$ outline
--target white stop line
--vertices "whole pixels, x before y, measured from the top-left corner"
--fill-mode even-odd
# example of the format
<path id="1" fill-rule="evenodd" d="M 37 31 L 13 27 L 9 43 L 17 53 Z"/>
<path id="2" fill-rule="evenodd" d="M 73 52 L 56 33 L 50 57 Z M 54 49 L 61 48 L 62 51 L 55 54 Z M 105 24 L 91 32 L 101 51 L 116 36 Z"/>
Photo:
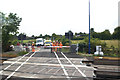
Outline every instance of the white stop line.
<path id="1" fill-rule="evenodd" d="M 17 70 L 18 71 L 30 58 L 37 52 L 35 52 L 24 62 L 13 72 L 4 80 L 9 80 L 7 79 L 11 78 L 11 76 L 13 76 Z"/>

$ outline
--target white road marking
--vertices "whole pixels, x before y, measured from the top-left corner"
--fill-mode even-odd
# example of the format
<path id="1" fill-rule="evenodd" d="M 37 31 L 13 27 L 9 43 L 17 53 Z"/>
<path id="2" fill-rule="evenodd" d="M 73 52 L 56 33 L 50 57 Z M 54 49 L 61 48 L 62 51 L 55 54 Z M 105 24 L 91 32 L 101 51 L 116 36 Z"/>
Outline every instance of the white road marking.
<path id="1" fill-rule="evenodd" d="M 9 65 L 7 67 L 0 71 L 1 74 L 4 70 L 5 70 L 12 66 L 14 64 L 21 60 L 23 58 L 30 53 L 30 52 L 26 54 L 20 58 L 16 61 Z"/>
<path id="2" fill-rule="evenodd" d="M 36 67 L 36 65 L 34 66 L 33 67 L 33 69 L 29 68 L 28 70 L 31 72 L 28 73 L 34 73 L 32 72 L 38 68 L 35 68 L 34 67 Z M 29 70 L 30 69 L 32 70 Z"/>
<path id="3" fill-rule="evenodd" d="M 53 74 L 55 74 L 61 69 L 59 69 Z"/>
<path id="4" fill-rule="evenodd" d="M 53 76 L 54 75 L 61 69 L 59 69 L 51 76 L 49 77 L 52 78 Z"/>
<path id="5" fill-rule="evenodd" d="M 76 69 L 72 74 L 73 77 L 76 72 Z"/>
<path id="6" fill-rule="evenodd" d="M 35 66 L 30 66 L 30 67 L 22 71 L 24 71 L 24 72 L 28 70 L 33 67 Z M 20 64 L 22 64 L 21 62 Z"/>
<path id="7" fill-rule="evenodd" d="M 82 72 L 85 73 L 85 70 Z"/>
<path id="8" fill-rule="evenodd" d="M 18 71 L 30 58 L 37 52 L 35 52 L 24 62 L 13 72 L 4 80 L 9 80 L 7 79 L 11 78 L 11 76 L 13 76 L 17 70 Z"/>
<path id="9" fill-rule="evenodd" d="M 39 71 L 36 73 L 39 73 L 47 68 L 44 68 Z"/>
<path id="10" fill-rule="evenodd" d="M 82 76 L 86 78 L 86 80 L 90 80 L 89 79 L 85 77 L 87 77 L 76 65 L 73 64 L 61 51 L 61 54 L 68 60 L 70 64 L 74 66 L 78 71 L 79 72 L 80 72 Z"/>
<path id="11" fill-rule="evenodd" d="M 44 68 L 39 71 L 36 73 L 39 73 L 47 68 Z M 35 76 L 37 74 L 32 75 Z"/>
<path id="12" fill-rule="evenodd" d="M 33 65 L 37 65 L 40 66 L 38 65 L 47 66 L 58 66 L 59 67 L 61 65 L 57 64 L 45 63 L 34 63 L 26 62 L 25 64 Z M 87 65 L 75 65 L 78 67 L 91 68 L 95 70 L 97 70 L 95 68 L 86 66 Z M 70 67 L 75 67 L 73 65 L 69 64 L 63 64 L 63 66 Z M 15 64 L 21 64 L 23 62 L 18 62 Z M 11 61 L 6 61 L 6 63 L 11 63 Z M 32 66 L 30 67 L 35 67 L 33 66 Z M 26 68 L 25 72 L 27 70 Z M 29 68 L 28 67 L 28 69 L 29 69 Z"/>
<path id="13" fill-rule="evenodd" d="M 70 77 L 69 77 L 67 72 L 61 62 L 57 54 L 55 53 L 57 52 L 54 52 L 57 59 L 64 73 L 67 79 L 68 77 L 68 80 L 70 80 Z"/>
<path id="14" fill-rule="evenodd" d="M 46 73 L 50 72 L 52 69 L 49 69 Z"/>

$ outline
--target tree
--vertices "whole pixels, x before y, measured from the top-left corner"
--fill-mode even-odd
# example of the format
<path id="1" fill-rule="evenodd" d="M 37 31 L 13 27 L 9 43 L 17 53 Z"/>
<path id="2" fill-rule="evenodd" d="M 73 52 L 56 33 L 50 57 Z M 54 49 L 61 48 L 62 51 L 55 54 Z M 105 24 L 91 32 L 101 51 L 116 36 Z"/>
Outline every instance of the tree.
<path id="1" fill-rule="evenodd" d="M 110 40 L 111 38 L 111 34 L 109 30 L 104 30 L 106 31 L 101 32 L 100 36 L 102 40 Z"/>
<path id="2" fill-rule="evenodd" d="M 2 47 L 3 49 L 1 50 L 5 51 L 9 50 L 9 44 L 12 39 L 13 35 L 19 34 L 18 33 L 19 26 L 18 28 L 19 25 L 20 27 L 20 23 L 22 19 L 22 18 L 17 17 L 17 14 L 10 13 L 7 17 L 6 17 L 4 13 L 1 12 L 0 14 L 2 22 L 2 26 L 1 24 L 2 30 Z"/>
<path id="3" fill-rule="evenodd" d="M 75 36 L 77 36 L 79 34 L 75 32 Z"/>
<path id="4" fill-rule="evenodd" d="M 39 36 L 41 39 L 43 37 L 41 33 Z"/>
<path id="5" fill-rule="evenodd" d="M 47 35 L 47 34 L 42 38 L 49 39 L 50 39 L 50 35 Z"/>
<path id="6" fill-rule="evenodd" d="M 94 38 L 98 38 L 104 40 L 110 40 L 111 38 L 111 34 L 109 30 L 105 30 L 105 31 L 99 33 L 95 32 L 92 32 L 91 36 Z"/>
<path id="7" fill-rule="evenodd" d="M 56 38 L 56 34 L 54 32 L 52 35 L 52 40 L 55 40 Z"/>
<path id="8" fill-rule="evenodd" d="M 120 40 L 120 26 L 119 26 L 115 28 L 113 33 L 112 36 L 113 39 L 117 39 Z"/>
<path id="9" fill-rule="evenodd" d="M 34 40 L 35 36 L 34 35 L 31 36 Z"/>
<path id="10" fill-rule="evenodd" d="M 90 32 L 93 33 L 94 32 L 94 28 L 91 28 Z"/>
<path id="11" fill-rule="evenodd" d="M 91 28 L 90 31 L 91 36 L 94 32 L 94 28 Z"/>

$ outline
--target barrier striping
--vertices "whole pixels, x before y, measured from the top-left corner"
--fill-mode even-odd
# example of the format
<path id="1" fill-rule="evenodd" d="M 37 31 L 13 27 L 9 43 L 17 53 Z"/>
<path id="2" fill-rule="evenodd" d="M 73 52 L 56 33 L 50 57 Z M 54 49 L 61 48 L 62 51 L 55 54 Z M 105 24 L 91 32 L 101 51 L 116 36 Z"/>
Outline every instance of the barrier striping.
<path id="1" fill-rule="evenodd" d="M 44 46 L 44 48 L 62 48 L 60 47 L 65 48 L 70 48 L 70 46 Z"/>

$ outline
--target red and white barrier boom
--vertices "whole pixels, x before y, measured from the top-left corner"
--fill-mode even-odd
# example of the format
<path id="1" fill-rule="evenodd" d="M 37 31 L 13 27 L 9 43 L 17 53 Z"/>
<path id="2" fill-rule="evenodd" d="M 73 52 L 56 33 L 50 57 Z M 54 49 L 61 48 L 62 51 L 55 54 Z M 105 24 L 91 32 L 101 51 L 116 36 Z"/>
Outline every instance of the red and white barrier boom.
<path id="1" fill-rule="evenodd" d="M 70 48 L 70 46 L 44 46 L 44 48 Z"/>

